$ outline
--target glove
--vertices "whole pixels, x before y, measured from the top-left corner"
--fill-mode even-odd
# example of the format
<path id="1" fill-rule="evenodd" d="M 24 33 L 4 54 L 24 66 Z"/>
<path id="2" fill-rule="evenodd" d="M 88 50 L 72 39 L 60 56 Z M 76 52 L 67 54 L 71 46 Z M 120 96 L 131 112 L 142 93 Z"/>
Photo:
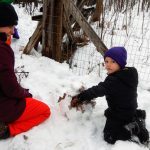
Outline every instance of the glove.
<path id="1" fill-rule="evenodd" d="M 83 106 L 83 102 L 79 100 L 77 96 L 74 96 L 71 101 L 69 108 L 71 109 L 72 108 L 76 108 L 77 111 L 81 111 L 83 114 L 84 111 Z"/>
<path id="2" fill-rule="evenodd" d="M 75 96 L 74 96 L 71 101 L 70 106 L 73 107 L 77 107 L 83 103 L 77 98 L 79 97 Z"/>
<path id="3" fill-rule="evenodd" d="M 76 108 L 77 111 L 81 111 L 83 114 L 85 110 L 84 106 L 85 107 L 84 105 L 89 105 L 89 103 L 92 107 L 93 109 L 95 107 L 96 103 L 94 100 L 88 101 L 82 101 L 78 99 L 78 96 L 74 96 L 71 101 L 69 108 L 71 109 L 72 108 Z"/>

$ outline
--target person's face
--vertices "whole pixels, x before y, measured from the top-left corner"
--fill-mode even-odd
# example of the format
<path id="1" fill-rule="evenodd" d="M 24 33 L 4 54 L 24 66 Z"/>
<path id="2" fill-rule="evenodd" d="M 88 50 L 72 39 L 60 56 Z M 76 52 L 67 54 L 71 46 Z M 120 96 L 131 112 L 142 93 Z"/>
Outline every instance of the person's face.
<path id="1" fill-rule="evenodd" d="M 120 66 L 119 65 L 116 61 L 109 57 L 106 57 L 105 60 L 105 69 L 107 70 L 107 74 L 110 74 L 120 70 Z"/>
<path id="2" fill-rule="evenodd" d="M 16 26 L 9 26 L 7 27 L 0 27 L 0 32 L 2 32 L 6 33 L 8 37 L 14 34 L 14 27 Z"/>

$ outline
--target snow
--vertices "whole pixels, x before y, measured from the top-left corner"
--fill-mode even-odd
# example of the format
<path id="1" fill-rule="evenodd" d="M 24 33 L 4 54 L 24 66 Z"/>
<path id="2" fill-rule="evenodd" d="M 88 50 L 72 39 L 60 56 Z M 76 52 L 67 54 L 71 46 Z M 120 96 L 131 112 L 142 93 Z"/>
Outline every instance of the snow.
<path id="1" fill-rule="evenodd" d="M 21 38 L 18 40 L 14 40 L 12 44 L 13 50 L 14 48 L 16 62 L 15 67 L 18 71 L 22 70 L 29 73 L 27 77 L 21 75 L 21 85 L 26 88 L 30 89 L 30 91 L 33 95 L 33 97 L 38 99 L 48 104 L 51 109 L 51 117 L 43 123 L 33 128 L 27 132 L 21 134 L 9 139 L 0 141 L 0 150 L 125 150 L 129 149 L 136 150 L 149 150 L 145 147 L 131 142 L 125 141 L 117 141 L 115 145 L 111 145 L 106 143 L 103 139 L 103 130 L 105 123 L 104 111 L 107 107 L 107 105 L 104 96 L 96 99 L 97 104 L 93 110 L 90 105 L 85 107 L 85 112 L 77 111 L 68 107 L 72 96 L 78 93 L 78 90 L 83 86 L 87 88 L 97 84 L 102 80 L 98 75 L 94 73 L 90 73 L 89 75 L 79 76 L 74 73 L 65 62 L 61 64 L 55 61 L 45 57 L 43 57 L 38 53 L 36 51 L 32 51 L 32 55 L 23 55 L 21 50 L 26 44 L 29 38 L 32 34 L 36 26 L 36 22 L 31 21 L 31 19 L 29 15 L 25 13 L 24 9 L 19 8 L 15 5 L 16 10 L 19 16 L 19 23 L 18 27 L 19 33 Z M 149 131 L 150 131 L 150 90 L 150 84 L 147 84 L 140 81 L 138 89 L 138 101 L 140 109 L 145 109 L 147 113 L 146 124 Z M 59 103 L 58 104 L 59 97 L 63 97 L 64 93 L 66 93 L 66 98 Z"/>

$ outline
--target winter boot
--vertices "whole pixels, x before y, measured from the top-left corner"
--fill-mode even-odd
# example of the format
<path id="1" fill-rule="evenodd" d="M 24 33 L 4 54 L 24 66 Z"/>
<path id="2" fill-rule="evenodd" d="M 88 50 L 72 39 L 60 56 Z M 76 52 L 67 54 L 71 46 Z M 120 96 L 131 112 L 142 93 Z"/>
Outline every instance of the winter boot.
<path id="1" fill-rule="evenodd" d="M 137 136 L 142 144 L 147 145 L 149 142 L 149 133 L 147 129 L 145 128 L 141 128 L 139 134 L 138 132 Z"/>
<path id="2" fill-rule="evenodd" d="M 5 139 L 11 136 L 10 135 L 10 134 L 8 126 L 4 123 L 2 122 L 0 122 L 0 139 Z"/>
<path id="3" fill-rule="evenodd" d="M 19 39 L 20 38 L 18 32 L 17 28 L 14 28 L 14 31 L 13 38 Z"/>
<path id="4" fill-rule="evenodd" d="M 146 128 L 145 120 L 146 118 L 146 114 L 145 110 L 137 109 L 136 112 L 136 121 L 140 129 L 140 132 L 136 134 L 142 144 L 145 144 L 149 142 L 149 133 Z"/>
<path id="5" fill-rule="evenodd" d="M 140 132 L 140 128 L 137 122 L 135 121 L 132 122 L 124 126 L 126 130 L 130 132 L 131 136 L 138 134 Z"/>
<path id="6" fill-rule="evenodd" d="M 125 124 L 125 128 L 131 133 L 131 136 L 137 136 L 140 142 L 141 143 L 146 145 L 149 141 L 149 133 L 147 129 L 146 130 L 145 120 L 146 116 L 146 112 L 143 110 L 138 109 L 137 111 L 136 109 L 136 113 L 134 121 L 126 125 Z"/>

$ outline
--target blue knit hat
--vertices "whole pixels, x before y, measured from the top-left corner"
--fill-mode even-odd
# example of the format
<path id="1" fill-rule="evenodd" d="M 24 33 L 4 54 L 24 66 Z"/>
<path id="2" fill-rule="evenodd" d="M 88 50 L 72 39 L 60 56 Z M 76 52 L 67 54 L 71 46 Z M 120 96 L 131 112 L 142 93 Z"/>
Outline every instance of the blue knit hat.
<path id="1" fill-rule="evenodd" d="M 104 60 L 106 57 L 109 57 L 116 61 L 119 65 L 120 65 L 121 69 L 125 68 L 127 57 L 127 52 L 125 48 L 123 47 L 114 47 L 109 49 L 105 52 L 104 56 Z"/>

